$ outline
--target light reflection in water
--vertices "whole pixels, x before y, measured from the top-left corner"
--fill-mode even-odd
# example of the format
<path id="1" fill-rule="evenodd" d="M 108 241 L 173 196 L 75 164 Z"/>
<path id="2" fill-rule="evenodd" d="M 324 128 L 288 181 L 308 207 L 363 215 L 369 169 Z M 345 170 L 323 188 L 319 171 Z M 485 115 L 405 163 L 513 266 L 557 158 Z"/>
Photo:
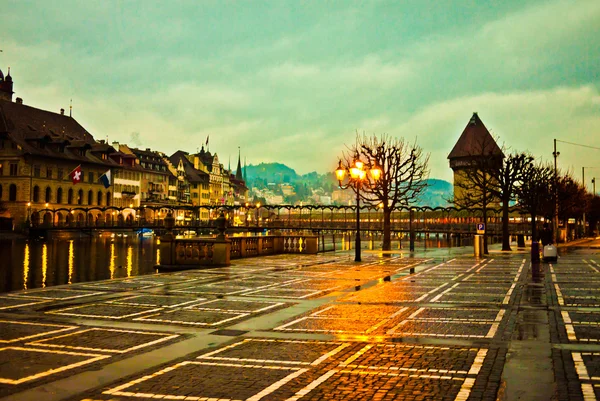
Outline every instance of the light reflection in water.
<path id="1" fill-rule="evenodd" d="M 69 241 L 68 262 L 68 284 L 72 284 L 72 279 L 74 268 L 74 247 L 73 240 Z"/>
<path id="2" fill-rule="evenodd" d="M 157 239 L 156 244 L 157 242 L 156 257 L 156 264 L 159 265 L 160 265 L 160 239 Z"/>
<path id="3" fill-rule="evenodd" d="M 132 256 L 133 250 L 133 248 L 130 244 L 127 249 L 127 277 L 131 277 L 132 270 L 133 264 Z"/>
<path id="4" fill-rule="evenodd" d="M 45 288 L 46 284 L 47 274 L 47 246 L 45 243 L 42 248 L 42 288 Z"/>
<path id="5" fill-rule="evenodd" d="M 23 265 L 23 289 L 26 290 L 28 289 L 27 285 L 29 277 L 29 262 L 30 264 L 29 257 L 29 243 L 25 244 L 24 256 Z"/>
<path id="6" fill-rule="evenodd" d="M 114 261 L 115 257 L 115 247 L 114 243 L 111 243 L 110 248 L 110 258 L 109 265 L 110 279 L 113 279 L 114 277 L 115 269 L 115 265 Z"/>

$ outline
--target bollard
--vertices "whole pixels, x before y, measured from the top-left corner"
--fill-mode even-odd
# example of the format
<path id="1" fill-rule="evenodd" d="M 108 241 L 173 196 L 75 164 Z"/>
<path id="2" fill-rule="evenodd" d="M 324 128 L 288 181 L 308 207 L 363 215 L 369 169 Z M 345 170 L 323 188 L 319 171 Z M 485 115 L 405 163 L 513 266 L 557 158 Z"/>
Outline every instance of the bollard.
<path id="1" fill-rule="evenodd" d="M 480 257 L 482 252 L 482 249 L 481 244 L 482 246 L 481 239 L 481 235 L 474 235 L 474 239 L 473 243 L 474 249 L 474 256 L 476 257 Z"/>
<path id="2" fill-rule="evenodd" d="M 535 241 L 532 242 L 531 251 L 531 262 L 534 263 L 539 262 L 540 260 L 540 252 L 539 243 Z"/>
<path id="3" fill-rule="evenodd" d="M 524 234 L 518 234 L 517 237 L 517 247 L 520 248 L 524 248 L 525 246 L 525 241 Z"/>

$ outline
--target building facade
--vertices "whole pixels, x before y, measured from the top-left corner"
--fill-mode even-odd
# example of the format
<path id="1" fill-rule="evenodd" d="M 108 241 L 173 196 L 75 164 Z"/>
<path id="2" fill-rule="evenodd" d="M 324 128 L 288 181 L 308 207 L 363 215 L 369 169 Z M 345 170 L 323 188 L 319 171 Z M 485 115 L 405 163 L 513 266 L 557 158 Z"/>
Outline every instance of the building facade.
<path id="1" fill-rule="evenodd" d="M 12 99 L 13 81 L 0 73 L 0 156 L 0 200 L 5 210 L 5 215 L 13 219 L 14 225 L 46 223 L 64 224 L 89 220 L 105 219 L 100 209 L 112 204 L 113 195 L 111 187 L 107 188 L 99 181 L 100 176 L 110 169 L 119 170 L 119 166 L 109 156 L 115 149 L 100 144 L 73 118 L 64 114 L 64 109 L 56 113 L 35 108 L 24 104 L 21 98 Z M 75 185 L 69 173 L 80 170 L 79 179 Z M 98 207 L 90 213 L 85 213 L 79 210 L 85 207 Z"/>

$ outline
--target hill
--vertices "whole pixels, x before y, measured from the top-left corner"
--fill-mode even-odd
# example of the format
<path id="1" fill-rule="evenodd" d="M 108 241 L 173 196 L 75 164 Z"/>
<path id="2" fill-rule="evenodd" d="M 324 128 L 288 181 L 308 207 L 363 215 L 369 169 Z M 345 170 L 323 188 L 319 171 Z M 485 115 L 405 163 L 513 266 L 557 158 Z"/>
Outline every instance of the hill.
<path id="1" fill-rule="evenodd" d="M 298 200 L 307 202 L 313 190 L 320 190 L 324 193 L 329 194 L 339 187 L 333 172 L 324 174 L 313 172 L 302 175 L 298 174 L 295 170 L 281 163 L 263 163 L 256 165 L 248 165 L 246 168 L 247 180 L 247 184 L 250 189 L 255 188 L 259 190 L 263 190 L 269 188 L 275 188 L 274 193 L 280 193 L 279 185 L 284 184 L 290 184 L 294 189 Z M 445 206 L 449 206 L 447 199 L 451 198 L 453 194 L 453 185 L 445 180 L 433 179 L 428 179 L 428 187 L 422 195 L 417 203 L 418 206 L 428 206 L 432 207 Z"/>

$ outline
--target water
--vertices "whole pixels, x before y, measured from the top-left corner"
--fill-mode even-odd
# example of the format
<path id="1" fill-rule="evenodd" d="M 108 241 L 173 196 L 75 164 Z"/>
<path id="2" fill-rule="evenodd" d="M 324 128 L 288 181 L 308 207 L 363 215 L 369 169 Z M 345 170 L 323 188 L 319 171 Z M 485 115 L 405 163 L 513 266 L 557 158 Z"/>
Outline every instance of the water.
<path id="1" fill-rule="evenodd" d="M 0 240 L 0 292 L 41 288 L 52 286 L 116 278 L 122 278 L 154 273 L 158 255 L 157 238 L 144 238 L 133 236 L 127 237 L 95 237 L 76 239 L 55 239 L 44 241 L 19 239 L 7 240 Z"/>

